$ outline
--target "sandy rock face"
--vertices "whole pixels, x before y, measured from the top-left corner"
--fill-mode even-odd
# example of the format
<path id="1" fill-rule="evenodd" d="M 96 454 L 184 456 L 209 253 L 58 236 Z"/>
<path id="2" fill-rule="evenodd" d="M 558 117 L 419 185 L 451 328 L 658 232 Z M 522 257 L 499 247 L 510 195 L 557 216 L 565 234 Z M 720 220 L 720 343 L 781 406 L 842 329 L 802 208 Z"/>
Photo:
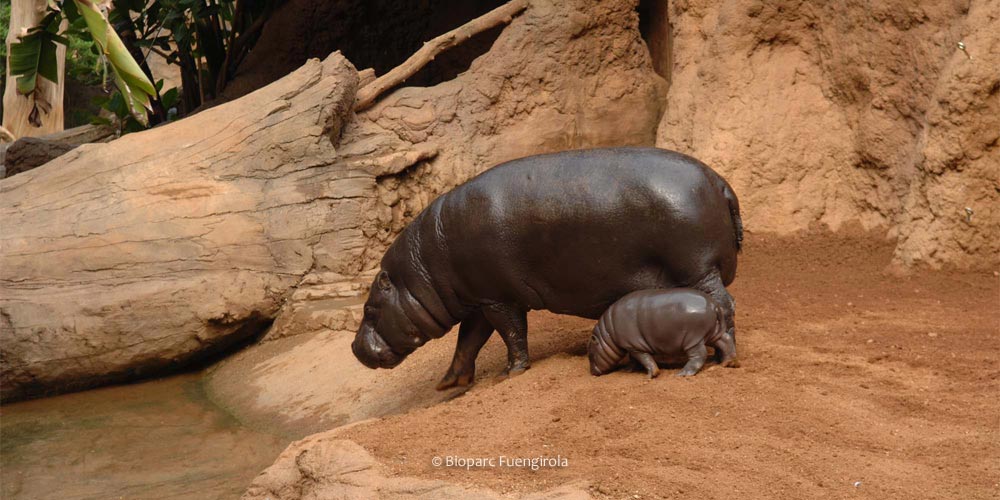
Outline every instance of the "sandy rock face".
<path id="1" fill-rule="evenodd" d="M 338 135 L 353 102 L 358 73 L 343 57 L 336 53 L 323 62 L 315 60 L 289 76 L 247 97 L 182 121 L 105 144 L 85 145 L 41 167 L 0 182 L 0 217 L 3 221 L 0 312 L 0 382 L 5 400 L 123 380 L 183 363 L 259 334 L 276 314 L 289 290 L 312 269 L 336 266 L 340 257 L 317 251 L 327 234 L 337 233 L 340 248 L 358 248 L 364 244 L 359 225 L 364 194 L 374 195 L 374 176 L 362 171 L 333 167 L 336 152 L 330 138 Z"/>
<path id="2" fill-rule="evenodd" d="M 402 500 L 415 499 L 501 499 L 520 498 L 524 500 L 578 500 L 592 498 L 585 490 L 576 486 L 564 486 L 543 492 L 514 497 L 479 488 L 466 487 L 442 481 L 388 475 L 373 456 L 362 447 L 351 441 L 337 438 L 334 433 L 324 433 L 311 436 L 288 447 L 273 464 L 256 478 L 242 498 L 248 500 L 364 499 L 387 498 Z"/>
<path id="3" fill-rule="evenodd" d="M 985 0 L 920 3 L 896 1 L 850 6 L 832 3 L 691 0 L 670 3 L 674 62 L 667 105 L 658 132 L 657 145 L 692 154 L 724 174 L 739 194 L 747 226 L 755 231 L 785 233 L 802 229 L 817 221 L 835 230 L 857 220 L 865 229 L 882 230 L 900 241 L 896 256 L 898 262 L 981 267 L 996 266 L 1000 240 L 988 237 L 1000 224 L 998 178 L 1000 167 L 1000 94 L 1000 32 L 996 29 L 1000 2 Z M 975 212 L 969 222 L 966 206 Z"/>

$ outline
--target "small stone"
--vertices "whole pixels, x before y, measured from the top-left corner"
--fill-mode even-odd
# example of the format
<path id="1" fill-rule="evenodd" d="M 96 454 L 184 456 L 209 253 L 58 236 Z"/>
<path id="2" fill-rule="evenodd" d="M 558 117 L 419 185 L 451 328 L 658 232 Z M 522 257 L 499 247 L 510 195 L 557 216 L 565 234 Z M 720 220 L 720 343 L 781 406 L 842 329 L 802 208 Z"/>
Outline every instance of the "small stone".
<path id="1" fill-rule="evenodd" d="M 929 332 L 927 335 L 932 338 L 938 337 L 938 333 L 934 332 Z"/>
<path id="2" fill-rule="evenodd" d="M 871 344 L 875 342 L 874 339 L 868 339 L 866 342 L 866 343 Z"/>
<path id="3" fill-rule="evenodd" d="M 847 306 L 849 307 L 853 307 L 853 303 L 851 302 L 847 302 Z"/>
<path id="4" fill-rule="evenodd" d="M 853 483 L 853 486 L 856 488 L 860 487 L 862 483 L 861 481 L 857 481 Z"/>

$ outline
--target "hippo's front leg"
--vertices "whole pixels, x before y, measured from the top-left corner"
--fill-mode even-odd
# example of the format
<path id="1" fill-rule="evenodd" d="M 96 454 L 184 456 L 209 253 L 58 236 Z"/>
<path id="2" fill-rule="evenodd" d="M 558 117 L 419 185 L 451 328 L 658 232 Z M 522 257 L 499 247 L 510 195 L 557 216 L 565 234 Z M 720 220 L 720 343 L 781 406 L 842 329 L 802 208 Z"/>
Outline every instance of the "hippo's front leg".
<path id="1" fill-rule="evenodd" d="M 436 387 L 437 391 L 459 386 L 464 387 L 469 386 L 473 383 L 475 376 L 475 361 L 480 351 L 494 331 L 493 325 L 487 320 L 481 311 L 476 311 L 462 321 L 460 327 L 455 351 L 452 363 L 446 374 Z"/>
<path id="2" fill-rule="evenodd" d="M 508 348 L 508 364 L 506 373 L 510 375 L 517 375 L 522 373 L 530 367 L 530 361 L 528 353 L 527 330 L 527 311 L 515 305 L 509 304 L 492 304 L 483 308 L 483 312 L 486 318 L 498 332 Z"/>

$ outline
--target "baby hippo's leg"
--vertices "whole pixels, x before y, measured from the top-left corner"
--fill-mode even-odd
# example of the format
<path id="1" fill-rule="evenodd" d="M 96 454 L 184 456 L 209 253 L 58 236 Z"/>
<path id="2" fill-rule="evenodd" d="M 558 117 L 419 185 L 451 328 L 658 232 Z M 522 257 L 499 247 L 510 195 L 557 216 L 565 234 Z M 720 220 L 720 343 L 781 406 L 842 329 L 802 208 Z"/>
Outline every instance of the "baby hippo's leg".
<path id="1" fill-rule="evenodd" d="M 726 332 L 713 345 L 717 352 L 717 357 L 721 366 L 732 367 L 739 367 L 739 363 L 736 352 L 735 342 L 731 334 Z"/>
<path id="2" fill-rule="evenodd" d="M 707 348 L 703 342 L 699 342 L 697 345 L 687 350 L 688 361 L 681 371 L 677 373 L 677 376 L 685 377 L 694 375 L 698 373 L 705 363 L 707 355 Z"/>
<path id="3" fill-rule="evenodd" d="M 645 368 L 650 379 L 658 377 L 659 369 L 655 360 L 651 354 L 643 352 L 630 352 L 631 357 Z"/>

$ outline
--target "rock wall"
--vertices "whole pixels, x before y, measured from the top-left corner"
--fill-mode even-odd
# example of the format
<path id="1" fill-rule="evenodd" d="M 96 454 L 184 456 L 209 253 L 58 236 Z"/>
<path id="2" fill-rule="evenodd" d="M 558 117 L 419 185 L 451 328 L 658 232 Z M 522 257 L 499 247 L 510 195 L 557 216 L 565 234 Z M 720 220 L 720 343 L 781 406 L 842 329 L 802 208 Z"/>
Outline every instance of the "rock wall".
<path id="1" fill-rule="evenodd" d="M 818 223 L 836 231 L 850 222 L 899 240 L 895 259 L 900 263 L 995 268 L 1000 247 L 1000 198 L 998 138 L 1000 134 L 1000 2 L 993 0 L 954 0 L 916 3 L 897 0 L 876 3 L 804 2 L 796 0 L 758 1 L 681 0 L 669 2 L 674 62 L 666 108 L 659 127 L 657 145 L 695 155 L 725 175 L 740 196 L 746 226 L 753 231 L 787 233 Z"/>

